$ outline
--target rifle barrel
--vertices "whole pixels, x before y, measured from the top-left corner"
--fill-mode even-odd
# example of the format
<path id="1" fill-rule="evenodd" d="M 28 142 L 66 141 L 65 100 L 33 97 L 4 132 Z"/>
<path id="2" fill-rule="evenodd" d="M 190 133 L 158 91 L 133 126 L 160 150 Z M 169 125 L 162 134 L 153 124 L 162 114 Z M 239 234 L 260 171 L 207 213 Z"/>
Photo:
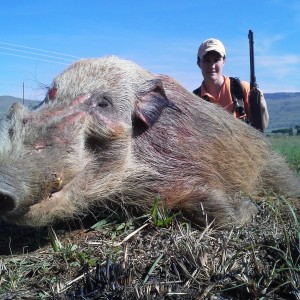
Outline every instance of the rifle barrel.
<path id="1" fill-rule="evenodd" d="M 255 74 L 254 59 L 254 45 L 253 34 L 252 30 L 249 30 L 248 39 L 249 37 L 249 41 L 250 59 L 250 88 L 257 88 L 256 78 Z"/>
<path id="2" fill-rule="evenodd" d="M 250 29 L 249 32 L 248 36 L 249 40 L 250 56 L 250 88 L 249 99 L 250 107 L 251 121 L 251 125 L 257 129 L 262 131 L 263 133 L 262 111 L 261 104 L 261 93 L 258 88 L 256 81 L 254 66 L 254 50 L 253 33 Z"/>

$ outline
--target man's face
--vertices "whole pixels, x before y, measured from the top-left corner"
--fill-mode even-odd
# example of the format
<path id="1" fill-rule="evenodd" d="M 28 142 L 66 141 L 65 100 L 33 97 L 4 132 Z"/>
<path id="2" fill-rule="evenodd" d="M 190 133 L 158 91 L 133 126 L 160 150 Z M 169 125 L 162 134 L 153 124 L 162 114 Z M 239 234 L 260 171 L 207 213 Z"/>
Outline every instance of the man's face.
<path id="1" fill-rule="evenodd" d="M 201 68 L 204 79 L 211 79 L 215 80 L 216 79 L 220 76 L 222 76 L 222 71 L 226 61 L 218 52 L 212 51 L 206 54 L 203 58 L 203 59 L 198 62 L 199 67 Z"/>

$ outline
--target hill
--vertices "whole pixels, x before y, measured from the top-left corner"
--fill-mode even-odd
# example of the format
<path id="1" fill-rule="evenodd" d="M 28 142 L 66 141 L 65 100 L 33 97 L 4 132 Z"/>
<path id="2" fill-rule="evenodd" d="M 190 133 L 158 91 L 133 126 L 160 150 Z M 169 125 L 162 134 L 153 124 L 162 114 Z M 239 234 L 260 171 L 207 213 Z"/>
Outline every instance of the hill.
<path id="1" fill-rule="evenodd" d="M 267 102 L 270 119 L 269 128 L 268 126 L 267 132 L 272 132 L 270 131 L 279 129 L 288 128 L 293 128 L 297 125 L 300 125 L 300 92 L 296 93 L 265 93 L 265 98 Z"/>
<path id="2" fill-rule="evenodd" d="M 30 108 L 32 108 L 39 104 L 40 102 L 41 101 L 33 100 L 29 100 L 25 99 L 19 98 L 11 96 L 0 96 L 0 119 L 7 113 L 12 104 L 17 102 L 22 103 L 26 106 Z"/>
<path id="3" fill-rule="evenodd" d="M 270 122 L 266 132 L 270 132 L 273 130 L 288 128 L 293 128 L 297 125 L 300 125 L 300 92 L 296 93 L 264 93 L 266 99 L 270 116 Z M 0 96 L 0 118 L 2 118 L 14 102 L 18 102 L 23 103 L 23 99 L 10 96 Z M 40 101 L 32 100 L 27 100 L 25 99 L 23 104 L 29 107 L 34 107 L 41 102 Z"/>

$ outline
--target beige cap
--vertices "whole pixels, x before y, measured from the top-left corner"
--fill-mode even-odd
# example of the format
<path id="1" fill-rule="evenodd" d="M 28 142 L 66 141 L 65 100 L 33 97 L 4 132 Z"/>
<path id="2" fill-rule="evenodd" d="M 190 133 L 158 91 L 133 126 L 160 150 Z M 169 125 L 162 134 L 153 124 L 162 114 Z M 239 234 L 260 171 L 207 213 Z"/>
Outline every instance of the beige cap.
<path id="1" fill-rule="evenodd" d="M 210 38 L 206 40 L 200 45 L 198 52 L 198 56 L 200 60 L 203 59 L 204 55 L 205 55 L 210 51 L 215 51 L 219 53 L 222 57 L 226 56 L 226 53 L 225 48 L 223 44 L 220 40 L 212 38 Z"/>

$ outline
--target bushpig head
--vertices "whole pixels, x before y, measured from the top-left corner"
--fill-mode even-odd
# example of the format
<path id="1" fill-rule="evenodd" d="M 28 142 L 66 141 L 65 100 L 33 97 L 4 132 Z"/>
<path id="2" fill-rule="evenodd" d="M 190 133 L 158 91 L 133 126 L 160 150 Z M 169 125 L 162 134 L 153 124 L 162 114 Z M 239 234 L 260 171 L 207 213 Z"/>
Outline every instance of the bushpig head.
<path id="1" fill-rule="evenodd" d="M 140 134 L 156 122 L 165 108 L 178 109 L 166 96 L 160 80 L 133 64 L 112 57 L 102 60 L 84 60 L 76 63 L 55 79 L 46 96 L 45 105 L 34 111 L 30 111 L 20 104 L 14 104 L 2 123 L 0 153 L 0 213 L 5 219 L 17 223 L 29 225 L 42 225 L 50 223 L 55 219 L 66 218 L 80 213 L 99 199 L 112 200 L 120 187 L 124 176 L 131 172 L 133 156 L 131 139 L 133 134 Z M 138 172 L 142 174 L 147 167 L 141 164 Z"/>

